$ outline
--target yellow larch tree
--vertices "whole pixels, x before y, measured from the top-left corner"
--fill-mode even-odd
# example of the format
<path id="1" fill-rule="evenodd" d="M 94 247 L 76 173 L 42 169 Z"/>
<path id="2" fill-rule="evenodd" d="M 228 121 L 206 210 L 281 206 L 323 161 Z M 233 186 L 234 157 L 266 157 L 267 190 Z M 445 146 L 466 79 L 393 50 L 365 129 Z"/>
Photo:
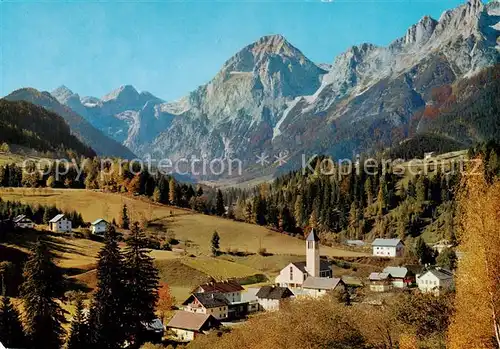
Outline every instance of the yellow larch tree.
<path id="1" fill-rule="evenodd" d="M 458 195 L 459 207 L 459 245 L 458 250 L 463 253 L 463 257 L 459 259 L 456 277 L 456 298 L 455 303 L 456 309 L 449 330 L 447 347 L 451 349 L 487 349 L 500 348 L 500 180 L 496 179 L 491 183 L 487 183 L 482 168 L 473 173 L 471 169 L 463 177 Z"/>

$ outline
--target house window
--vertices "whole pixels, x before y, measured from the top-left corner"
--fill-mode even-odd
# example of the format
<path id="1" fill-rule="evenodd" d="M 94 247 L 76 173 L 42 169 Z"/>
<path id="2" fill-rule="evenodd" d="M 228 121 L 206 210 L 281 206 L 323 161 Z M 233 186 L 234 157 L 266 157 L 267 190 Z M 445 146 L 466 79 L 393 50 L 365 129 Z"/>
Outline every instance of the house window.
<path id="1" fill-rule="evenodd" d="M 289 270 L 290 272 L 290 280 L 293 280 L 293 267 L 291 266 Z"/>

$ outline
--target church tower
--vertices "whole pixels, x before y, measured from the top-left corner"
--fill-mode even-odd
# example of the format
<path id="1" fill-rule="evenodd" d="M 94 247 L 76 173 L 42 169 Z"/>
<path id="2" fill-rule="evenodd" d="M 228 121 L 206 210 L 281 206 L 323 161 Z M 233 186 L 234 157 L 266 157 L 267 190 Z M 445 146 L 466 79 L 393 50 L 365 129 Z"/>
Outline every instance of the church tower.
<path id="1" fill-rule="evenodd" d="M 316 277 L 320 277 L 320 260 L 319 243 L 319 239 L 317 235 L 313 229 L 312 229 L 306 240 L 306 268 L 310 276 Z"/>

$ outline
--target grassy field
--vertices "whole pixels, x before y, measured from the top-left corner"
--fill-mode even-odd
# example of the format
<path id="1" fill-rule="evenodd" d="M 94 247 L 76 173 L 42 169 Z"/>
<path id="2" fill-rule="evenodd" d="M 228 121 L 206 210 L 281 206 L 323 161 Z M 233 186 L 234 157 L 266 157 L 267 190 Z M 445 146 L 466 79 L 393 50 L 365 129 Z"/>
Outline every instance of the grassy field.
<path id="1" fill-rule="evenodd" d="M 262 276 L 256 280 L 256 275 L 263 275 L 272 281 L 282 267 L 293 261 L 305 260 L 305 242 L 260 226 L 195 213 L 189 210 L 154 204 L 139 198 L 95 191 L 60 189 L 9 189 L 0 190 L 0 197 L 4 200 L 15 200 L 32 204 L 53 204 L 64 210 L 75 210 L 81 213 L 86 222 L 102 217 L 108 220 L 118 219 L 123 204 L 127 204 L 132 219 L 144 218 L 154 222 L 151 229 L 156 230 L 172 230 L 180 243 L 179 247 L 184 248 L 185 252 L 151 251 L 160 271 L 161 281 L 168 283 L 178 302 L 182 302 L 195 286 L 212 278 L 220 280 L 230 278 L 262 281 Z M 66 236 L 51 235 L 49 239 L 57 264 L 66 269 L 68 275 L 79 284 L 89 289 L 95 288 L 96 278 L 95 262 L 102 243 L 85 239 L 79 239 Z M 360 253 L 328 247 L 321 247 L 321 254 L 333 257 L 360 257 L 365 255 Z M 216 258 L 210 257 L 211 237 L 215 230 L 219 232 L 222 255 Z M 26 251 L 34 240 L 34 236 L 17 236 L 11 245 Z M 268 255 L 262 256 L 256 253 L 261 247 L 266 248 Z"/>
<path id="2" fill-rule="evenodd" d="M 188 252 L 197 255 L 210 255 L 210 242 L 213 232 L 217 230 L 221 238 L 220 244 L 223 251 L 229 249 L 252 253 L 258 252 L 259 248 L 264 247 L 270 254 L 304 255 L 304 241 L 271 230 L 264 227 L 196 213 L 189 210 L 185 210 L 163 205 L 154 204 L 137 198 L 127 197 L 117 194 L 86 190 L 66 189 L 50 189 L 42 192 L 29 189 L 14 189 L 0 190 L 0 197 L 5 200 L 14 200 L 34 204 L 54 204 L 59 208 L 65 210 L 76 210 L 82 214 L 85 221 L 92 221 L 98 218 L 104 218 L 109 220 L 118 219 L 123 204 L 127 204 L 132 219 L 140 219 L 142 216 L 166 227 L 174 232 L 177 238 L 186 243 Z M 322 255 L 327 255 L 333 257 L 356 257 L 364 254 L 328 247 L 322 247 Z"/>

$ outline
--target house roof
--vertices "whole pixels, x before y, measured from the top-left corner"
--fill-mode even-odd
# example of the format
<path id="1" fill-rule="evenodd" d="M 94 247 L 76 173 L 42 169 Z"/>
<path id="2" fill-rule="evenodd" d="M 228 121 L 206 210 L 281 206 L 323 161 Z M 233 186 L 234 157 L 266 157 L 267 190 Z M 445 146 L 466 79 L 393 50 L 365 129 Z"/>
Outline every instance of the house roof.
<path id="1" fill-rule="evenodd" d="M 346 245 L 355 246 L 364 246 L 365 244 L 366 243 L 362 240 L 346 240 L 345 243 Z"/>
<path id="2" fill-rule="evenodd" d="M 287 287 L 271 286 L 264 286 L 260 288 L 260 290 L 256 293 L 257 298 L 266 299 L 275 299 L 277 300 L 287 298 L 293 296 L 293 294 Z"/>
<path id="3" fill-rule="evenodd" d="M 164 327 L 162 321 L 159 319 L 157 318 L 152 321 L 153 322 L 147 323 L 142 323 L 146 330 L 149 331 L 163 331 Z"/>
<path id="4" fill-rule="evenodd" d="M 319 241 L 319 238 L 314 230 L 315 229 L 311 229 L 311 231 L 308 236 L 307 235 L 306 241 Z"/>
<path id="5" fill-rule="evenodd" d="M 227 306 L 229 301 L 221 293 L 217 293 L 213 292 L 209 293 L 203 292 L 205 293 L 194 293 L 182 304 L 185 305 L 192 303 L 196 298 L 200 304 L 205 308 L 213 308 Z"/>
<path id="6" fill-rule="evenodd" d="M 331 265 L 328 261 L 320 259 L 320 271 L 327 271 L 331 269 Z M 300 262 L 294 262 L 290 263 L 292 264 L 302 271 L 303 273 L 307 273 L 306 266 L 306 262 L 304 261 Z"/>
<path id="7" fill-rule="evenodd" d="M 369 279 L 371 281 L 378 281 L 387 280 L 390 276 L 390 274 L 388 273 L 383 272 L 381 273 L 374 272 L 370 274 Z"/>
<path id="8" fill-rule="evenodd" d="M 397 267 L 389 266 L 384 269 L 383 272 L 384 273 L 390 274 L 392 277 L 397 278 L 404 278 L 408 275 L 409 271 L 408 268 L 404 267 Z"/>
<path id="9" fill-rule="evenodd" d="M 377 238 L 372 242 L 372 246 L 394 247 L 395 247 L 400 243 L 402 243 L 403 242 L 399 239 L 387 239 Z"/>
<path id="10" fill-rule="evenodd" d="M 58 214 L 49 221 L 50 223 L 54 223 L 57 222 L 63 218 L 64 218 L 64 214 Z"/>
<path id="11" fill-rule="evenodd" d="M 452 279 L 453 277 L 453 273 L 450 271 L 446 269 L 442 268 L 435 268 L 437 269 L 433 269 L 429 270 L 425 273 L 420 276 L 421 277 L 427 274 L 428 273 L 430 273 L 437 277 L 440 280 Z"/>
<path id="12" fill-rule="evenodd" d="M 219 292 L 223 293 L 236 292 L 243 291 L 244 289 L 239 283 L 233 280 L 226 280 L 228 281 L 216 282 L 212 282 L 204 284 L 201 285 L 196 288 L 199 289 L 201 288 L 204 292 Z"/>
<path id="13" fill-rule="evenodd" d="M 167 327 L 189 330 L 194 331 L 200 331 L 205 325 L 210 318 L 215 324 L 216 320 L 210 314 L 194 313 L 186 311 L 177 311 L 167 325 Z"/>
<path id="14" fill-rule="evenodd" d="M 107 221 L 101 218 L 99 219 L 98 219 L 95 221 L 90 224 L 92 225 L 96 225 L 102 222 L 107 223 Z"/>
<path id="15" fill-rule="evenodd" d="M 304 288 L 313 289 L 328 290 L 332 290 L 336 288 L 339 284 L 339 283 L 343 283 L 341 279 L 339 278 L 334 278 L 314 277 L 308 277 L 303 283 L 302 287 Z"/>
<path id="16" fill-rule="evenodd" d="M 19 215 L 15 217 L 14 217 L 13 221 L 14 223 L 18 223 L 24 220 L 26 221 L 30 221 L 31 223 L 31 221 L 26 215 L 22 214 L 23 215 Z"/>

